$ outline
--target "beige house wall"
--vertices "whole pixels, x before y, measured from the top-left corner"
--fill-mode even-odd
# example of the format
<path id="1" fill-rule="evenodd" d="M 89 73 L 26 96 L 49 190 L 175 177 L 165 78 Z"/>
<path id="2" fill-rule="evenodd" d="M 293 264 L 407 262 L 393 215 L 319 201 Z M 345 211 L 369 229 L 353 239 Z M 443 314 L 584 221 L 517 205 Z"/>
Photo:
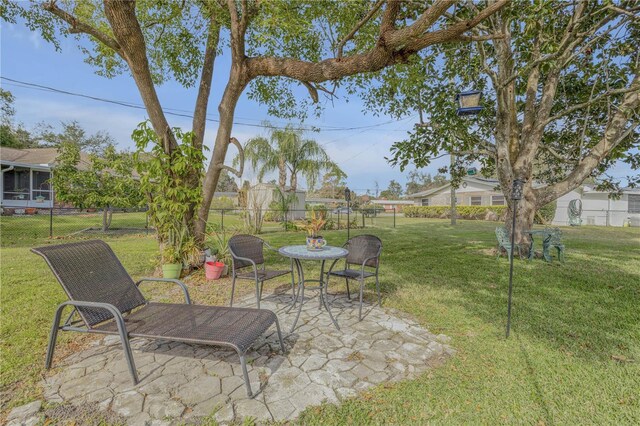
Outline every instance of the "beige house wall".
<path id="1" fill-rule="evenodd" d="M 492 196 L 504 196 L 500 191 L 484 190 L 466 190 L 460 189 L 456 191 L 456 196 L 458 205 L 472 205 L 472 197 L 481 197 L 481 206 L 492 206 Z M 450 205 L 450 188 L 447 188 L 442 191 L 423 198 L 428 198 L 430 206 L 443 205 Z M 414 203 L 417 205 L 422 205 L 422 198 L 417 198 Z"/>

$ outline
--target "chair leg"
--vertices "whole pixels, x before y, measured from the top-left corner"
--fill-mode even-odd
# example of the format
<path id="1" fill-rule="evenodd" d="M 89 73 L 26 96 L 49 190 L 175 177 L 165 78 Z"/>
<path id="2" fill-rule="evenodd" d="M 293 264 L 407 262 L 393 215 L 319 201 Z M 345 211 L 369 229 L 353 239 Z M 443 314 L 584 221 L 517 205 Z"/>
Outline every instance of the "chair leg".
<path id="1" fill-rule="evenodd" d="M 283 354 L 286 352 L 285 347 L 282 336 L 281 330 L 277 316 L 275 321 L 278 337 L 279 341 Z"/>
<path id="2" fill-rule="evenodd" d="M 123 330 L 119 330 L 121 341 L 123 347 L 123 351 L 125 356 L 132 379 L 134 385 L 137 385 L 139 381 L 131 348 L 128 336 L 125 334 Z"/>
<path id="3" fill-rule="evenodd" d="M 234 306 L 233 305 L 233 301 L 235 288 L 236 278 L 235 272 L 232 272 L 232 287 L 231 296 L 230 307 Z"/>
<path id="4" fill-rule="evenodd" d="M 247 370 L 245 357 L 243 353 L 238 352 L 239 356 L 244 379 L 247 392 L 247 396 L 252 399 L 252 392 L 248 374 Z"/>
<path id="5" fill-rule="evenodd" d="M 257 308 L 260 309 L 260 302 L 261 296 L 260 285 L 260 281 L 257 281 L 255 282 L 256 286 L 256 294 L 257 304 Z"/>
<path id="6" fill-rule="evenodd" d="M 50 335 L 47 351 L 45 363 L 45 368 L 47 369 L 51 368 L 55 347 L 57 336 L 59 329 L 59 325 L 62 313 L 64 306 L 59 306 L 54 316 L 54 319 Z"/>
<path id="7" fill-rule="evenodd" d="M 345 280 L 347 291 L 348 300 L 351 300 L 350 295 L 349 283 L 349 279 L 346 277 L 345 276 Z"/>
<path id="8" fill-rule="evenodd" d="M 293 268 L 293 260 L 291 260 L 291 279 L 292 293 L 292 297 L 294 298 L 296 297 L 294 273 Z"/>
<path id="9" fill-rule="evenodd" d="M 360 286 L 359 305 L 359 321 L 363 320 L 362 319 L 362 312 L 363 300 L 364 280 L 362 277 L 359 281 L 360 281 Z"/>

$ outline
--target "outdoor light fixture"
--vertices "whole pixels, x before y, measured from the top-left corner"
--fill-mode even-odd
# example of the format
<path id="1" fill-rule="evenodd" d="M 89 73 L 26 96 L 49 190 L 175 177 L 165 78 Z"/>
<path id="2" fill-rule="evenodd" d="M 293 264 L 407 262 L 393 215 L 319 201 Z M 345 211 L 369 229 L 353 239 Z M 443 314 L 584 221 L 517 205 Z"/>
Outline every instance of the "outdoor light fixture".
<path id="1" fill-rule="evenodd" d="M 345 195 L 345 199 L 348 203 L 350 201 L 351 197 L 351 192 L 349 188 L 347 186 L 344 191 Z"/>
<path id="2" fill-rule="evenodd" d="M 459 106 L 457 110 L 457 116 L 477 115 L 483 108 L 480 103 L 482 96 L 482 92 L 475 90 L 470 91 L 462 92 L 456 95 L 455 100 L 458 102 Z"/>
<path id="3" fill-rule="evenodd" d="M 506 329 L 506 336 L 508 339 L 510 332 L 511 313 L 512 299 L 513 269 L 513 262 L 514 256 L 513 256 L 515 236 L 515 228 L 517 209 L 518 201 L 522 199 L 523 195 L 523 187 L 524 181 L 518 178 L 513 181 L 512 187 L 511 198 L 513 200 L 512 205 L 513 212 L 512 217 L 511 239 L 510 256 L 510 272 L 509 279 L 508 302 L 507 324 Z"/>

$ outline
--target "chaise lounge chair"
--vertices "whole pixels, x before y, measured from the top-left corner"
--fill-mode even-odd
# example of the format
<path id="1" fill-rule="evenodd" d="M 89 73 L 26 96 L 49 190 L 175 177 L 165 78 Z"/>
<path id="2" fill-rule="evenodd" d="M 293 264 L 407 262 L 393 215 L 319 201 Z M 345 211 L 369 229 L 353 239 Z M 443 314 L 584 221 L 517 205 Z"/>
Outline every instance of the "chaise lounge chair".
<path id="1" fill-rule="evenodd" d="M 187 287 L 181 281 L 173 279 L 144 278 L 134 283 L 110 247 L 103 241 L 95 240 L 34 248 L 33 252 L 43 257 L 62 286 L 69 299 L 58 306 L 51 331 L 45 365 L 47 369 L 51 367 L 58 330 L 119 335 L 134 385 L 139 382 L 129 342 L 129 338 L 140 337 L 148 339 L 231 347 L 238 353 L 248 396 L 252 394 L 244 355 L 259 336 L 275 323 L 281 348 L 285 350 L 277 317 L 273 312 L 263 309 L 221 307 L 191 304 Z M 172 282 L 181 287 L 185 298 L 185 304 L 153 303 L 145 299 L 138 287 L 144 281 Z M 66 306 L 75 308 L 64 323 L 60 325 L 61 316 Z M 76 311 L 81 320 L 72 320 Z"/>

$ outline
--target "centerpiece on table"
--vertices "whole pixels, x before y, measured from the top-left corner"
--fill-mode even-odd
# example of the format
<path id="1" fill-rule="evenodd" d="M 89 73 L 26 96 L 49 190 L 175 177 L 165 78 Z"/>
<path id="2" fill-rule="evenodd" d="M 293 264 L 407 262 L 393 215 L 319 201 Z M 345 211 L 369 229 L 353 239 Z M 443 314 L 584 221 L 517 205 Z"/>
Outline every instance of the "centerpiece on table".
<path id="1" fill-rule="evenodd" d="M 322 236 L 318 235 L 319 231 L 323 228 L 326 223 L 326 220 L 322 218 L 322 216 L 314 211 L 312 211 L 310 220 L 305 227 L 307 231 L 308 235 L 306 239 L 306 244 L 307 250 L 314 251 L 322 250 L 322 249 L 327 243 Z"/>

